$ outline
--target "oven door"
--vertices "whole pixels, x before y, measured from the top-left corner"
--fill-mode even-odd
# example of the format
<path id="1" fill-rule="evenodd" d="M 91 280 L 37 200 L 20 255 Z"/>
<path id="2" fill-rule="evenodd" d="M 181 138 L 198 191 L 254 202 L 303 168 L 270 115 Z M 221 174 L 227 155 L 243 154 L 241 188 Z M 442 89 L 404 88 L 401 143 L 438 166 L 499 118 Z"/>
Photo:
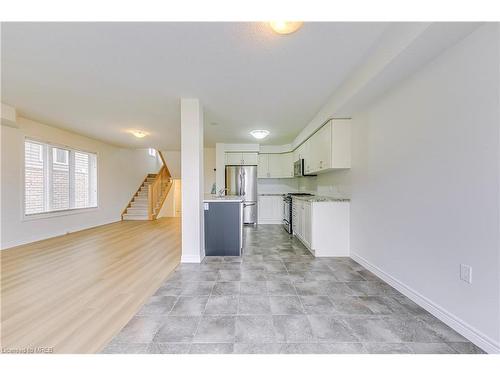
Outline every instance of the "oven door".
<path id="1" fill-rule="evenodd" d="M 287 232 L 291 234 L 292 233 L 291 216 L 291 199 L 289 198 L 284 198 L 283 201 L 283 215 L 282 219 L 284 228 Z"/>

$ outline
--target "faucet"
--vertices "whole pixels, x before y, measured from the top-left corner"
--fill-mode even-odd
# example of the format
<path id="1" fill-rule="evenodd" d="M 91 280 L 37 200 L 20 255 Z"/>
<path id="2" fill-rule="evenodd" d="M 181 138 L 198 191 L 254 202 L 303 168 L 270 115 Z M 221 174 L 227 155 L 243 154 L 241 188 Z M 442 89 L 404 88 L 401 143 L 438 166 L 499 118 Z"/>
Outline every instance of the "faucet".
<path id="1" fill-rule="evenodd" d="M 218 193 L 219 197 L 221 197 L 225 195 L 225 192 L 229 189 L 225 188 L 223 188 L 219 190 Z"/>

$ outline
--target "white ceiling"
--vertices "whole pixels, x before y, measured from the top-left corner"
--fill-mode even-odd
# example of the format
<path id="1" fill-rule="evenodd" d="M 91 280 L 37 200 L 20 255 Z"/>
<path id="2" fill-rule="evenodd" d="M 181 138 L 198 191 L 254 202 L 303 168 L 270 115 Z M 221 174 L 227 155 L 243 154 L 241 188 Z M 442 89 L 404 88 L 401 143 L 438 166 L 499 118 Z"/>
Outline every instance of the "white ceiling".
<path id="1" fill-rule="evenodd" d="M 290 142 L 306 125 L 342 82 L 366 58 L 386 27 L 387 23 L 307 23 L 296 33 L 285 36 L 274 34 L 265 23 L 3 23 L 2 28 L 2 102 L 15 107 L 22 116 L 64 128 L 115 144 L 131 147 L 157 147 L 171 150 L 180 148 L 180 97 L 198 97 L 205 107 L 205 145 L 212 145 L 216 142 L 254 142 L 248 131 L 260 128 L 271 130 L 271 134 L 262 144 L 282 144 Z M 152 134 L 140 140 L 127 133 L 128 129 L 142 129 Z"/>

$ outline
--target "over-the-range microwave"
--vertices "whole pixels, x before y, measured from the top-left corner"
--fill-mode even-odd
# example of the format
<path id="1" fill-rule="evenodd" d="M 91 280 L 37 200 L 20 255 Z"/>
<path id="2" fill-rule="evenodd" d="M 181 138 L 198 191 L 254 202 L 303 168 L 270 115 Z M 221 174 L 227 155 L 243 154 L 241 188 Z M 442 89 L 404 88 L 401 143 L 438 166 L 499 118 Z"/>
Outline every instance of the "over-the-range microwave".
<path id="1" fill-rule="evenodd" d="M 316 175 L 310 174 L 305 174 L 304 165 L 304 159 L 302 158 L 294 162 L 294 177 L 310 176 L 314 176 Z"/>

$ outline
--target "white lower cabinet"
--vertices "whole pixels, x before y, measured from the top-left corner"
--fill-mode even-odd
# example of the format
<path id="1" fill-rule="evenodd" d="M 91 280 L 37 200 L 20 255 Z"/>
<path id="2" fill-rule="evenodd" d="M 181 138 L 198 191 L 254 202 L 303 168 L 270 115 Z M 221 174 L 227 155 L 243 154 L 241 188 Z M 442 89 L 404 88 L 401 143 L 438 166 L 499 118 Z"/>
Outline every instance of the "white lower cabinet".
<path id="1" fill-rule="evenodd" d="M 282 224 L 283 208 L 283 199 L 281 195 L 259 195 L 258 198 L 258 224 Z"/>
<path id="2" fill-rule="evenodd" d="M 301 199 L 293 198 L 292 213 L 292 228 L 295 236 L 310 250 L 312 254 L 318 257 L 337 257 L 349 256 L 350 251 L 349 232 L 349 202 L 311 202 Z"/>

